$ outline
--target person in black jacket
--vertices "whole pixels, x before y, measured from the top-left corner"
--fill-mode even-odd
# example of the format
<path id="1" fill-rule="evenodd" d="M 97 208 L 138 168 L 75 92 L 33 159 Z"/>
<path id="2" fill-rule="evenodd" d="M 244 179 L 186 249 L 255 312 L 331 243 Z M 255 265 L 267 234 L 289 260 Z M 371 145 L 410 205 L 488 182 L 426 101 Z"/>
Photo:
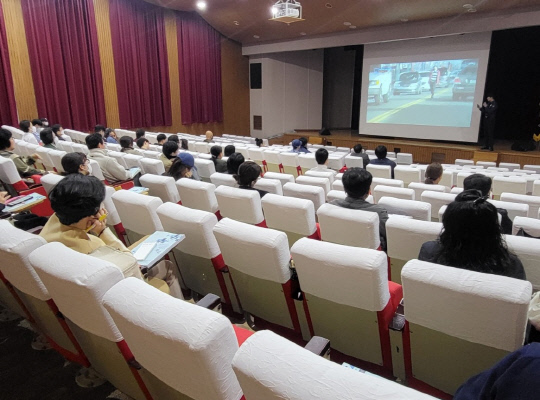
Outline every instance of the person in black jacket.
<path id="1" fill-rule="evenodd" d="M 495 122 L 496 113 L 498 106 L 493 96 L 487 96 L 487 101 L 483 103 L 483 106 L 477 105 L 478 109 L 482 112 L 483 128 L 485 140 L 484 145 L 481 149 L 486 150 L 493 151 Z"/>

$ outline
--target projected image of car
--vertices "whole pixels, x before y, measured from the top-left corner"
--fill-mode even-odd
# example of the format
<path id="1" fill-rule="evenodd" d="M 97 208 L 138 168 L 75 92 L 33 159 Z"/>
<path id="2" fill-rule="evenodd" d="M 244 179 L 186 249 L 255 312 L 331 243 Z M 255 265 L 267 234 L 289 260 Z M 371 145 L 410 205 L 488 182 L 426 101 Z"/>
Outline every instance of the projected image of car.
<path id="1" fill-rule="evenodd" d="M 394 85 L 393 95 L 406 94 L 422 94 L 422 83 L 419 72 L 405 72 L 400 75 L 398 80 Z"/>
<path id="2" fill-rule="evenodd" d="M 422 91 L 428 91 L 430 90 L 429 79 L 431 72 L 429 71 L 423 71 L 419 73 L 421 78 Z"/>
<path id="3" fill-rule="evenodd" d="M 369 81 L 368 96 L 369 100 L 373 100 L 376 105 L 380 104 L 382 102 L 388 102 L 390 96 L 392 85 L 392 73 L 388 70 L 382 69 L 378 69 L 373 72 L 369 72 Z"/>
<path id="4" fill-rule="evenodd" d="M 460 100 L 464 100 L 469 96 L 473 97 L 475 93 L 476 84 L 477 76 L 477 72 L 478 68 L 476 64 L 469 64 L 461 70 L 454 80 L 452 99 L 455 101 Z"/>

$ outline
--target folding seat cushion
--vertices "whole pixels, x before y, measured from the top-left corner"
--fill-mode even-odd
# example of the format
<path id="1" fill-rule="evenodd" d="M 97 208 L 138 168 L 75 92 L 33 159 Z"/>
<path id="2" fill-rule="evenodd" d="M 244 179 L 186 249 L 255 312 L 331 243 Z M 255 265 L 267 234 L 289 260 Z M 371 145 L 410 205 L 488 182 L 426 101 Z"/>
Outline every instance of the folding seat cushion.
<path id="1" fill-rule="evenodd" d="M 387 252 L 391 265 L 391 278 L 394 282 L 401 283 L 401 271 L 406 262 L 418 258 L 421 247 L 425 242 L 432 241 L 437 239 L 442 230 L 442 223 L 401 218 L 389 218 L 386 224 L 387 246 Z"/>
<path id="2" fill-rule="evenodd" d="M 403 181 L 405 186 L 409 186 L 411 182 L 418 183 L 423 181 L 421 171 L 417 168 L 415 168 L 408 166 L 397 165 L 394 170 L 394 178 Z"/>
<path id="3" fill-rule="evenodd" d="M 413 155 L 410 153 L 398 153 L 396 156 L 398 165 L 411 165 L 413 162 Z"/>
<path id="4" fill-rule="evenodd" d="M 159 197 L 163 202 L 167 202 L 178 203 L 180 200 L 180 196 L 175 184 L 176 183 L 173 177 L 149 174 L 146 174 L 140 177 L 140 183 L 145 187 L 149 189 L 149 195 Z"/>
<path id="5" fill-rule="evenodd" d="M 52 190 L 64 177 L 63 175 L 53 174 L 47 174 L 42 177 L 40 181 L 48 196 Z"/>
<path id="6" fill-rule="evenodd" d="M 294 176 L 290 174 L 285 174 L 277 172 L 266 172 L 263 177 L 267 179 L 276 179 L 280 181 L 282 186 L 282 187 L 287 183 L 294 183 L 295 181 Z"/>
<path id="7" fill-rule="evenodd" d="M 268 330 L 264 330 L 256 333 L 246 340 L 237 352 L 232 363 L 233 368 L 245 396 L 246 400 L 311 400 L 315 398 L 324 399 L 357 400 L 379 400 L 385 397 L 389 399 L 404 400 L 428 400 L 434 398 L 389 380 L 352 370 L 330 361 L 311 352 Z"/>
<path id="8" fill-rule="evenodd" d="M 211 183 L 215 185 L 215 187 L 218 187 L 222 185 L 227 186 L 233 187 L 237 187 L 238 185 L 236 181 L 233 177 L 234 176 L 229 174 L 223 173 L 216 173 L 218 172 L 211 174 L 210 179 Z"/>
<path id="9" fill-rule="evenodd" d="M 260 190 L 266 191 L 270 193 L 275 194 L 282 196 L 283 195 L 283 191 L 281 183 L 279 180 L 275 179 L 259 178 L 253 187 Z"/>
<path id="10" fill-rule="evenodd" d="M 144 173 L 147 174 L 162 175 L 165 171 L 164 165 L 162 161 L 158 159 L 148 158 L 144 158 L 140 160 L 140 165 Z"/>
<path id="11" fill-rule="evenodd" d="M 273 172 L 279 173 L 282 172 L 280 165 L 281 163 L 279 157 L 280 151 L 274 150 L 264 150 L 264 152 L 265 158 L 267 163 L 268 171 Z M 295 171 L 294 176 L 297 176 L 297 173 Z"/>
<path id="12" fill-rule="evenodd" d="M 505 235 L 505 239 L 509 250 L 518 256 L 523 265 L 527 279 L 532 284 L 535 291 L 540 290 L 540 249 L 538 245 L 538 239 L 511 235 Z M 518 220 L 519 216 L 515 218 Z"/>
<path id="13" fill-rule="evenodd" d="M 493 204 L 496 208 L 500 208 L 508 210 L 508 216 L 512 221 L 516 216 L 527 217 L 529 213 L 529 204 L 523 204 L 511 202 L 497 200 L 493 200 L 489 199 L 488 201 Z"/>
<path id="14" fill-rule="evenodd" d="M 112 199 L 124 227 L 130 243 L 134 243 L 146 235 L 150 235 L 156 231 L 162 231 L 163 227 L 156 213 L 157 208 L 163 203 L 159 197 L 149 196 L 140 194 L 126 190 L 119 190 L 112 195 Z"/>
<path id="15" fill-rule="evenodd" d="M 432 191 L 444 193 L 447 189 L 445 186 L 441 185 L 428 184 L 415 182 L 411 182 L 408 186 L 409 189 L 413 189 L 415 192 L 415 199 L 420 201 L 421 197 L 421 196 L 424 191 Z"/>
<path id="16" fill-rule="evenodd" d="M 372 174 L 373 178 L 377 177 L 378 178 L 392 179 L 391 178 L 391 167 L 386 165 L 375 165 L 370 163 L 366 166 L 366 170 Z"/>
<path id="17" fill-rule="evenodd" d="M 440 208 L 445 205 L 449 204 L 455 200 L 456 194 L 450 193 L 446 193 L 435 191 L 426 190 L 422 192 L 420 199 L 423 203 L 424 202 L 431 204 L 432 216 L 432 221 L 439 221 L 438 217 Z"/>
<path id="18" fill-rule="evenodd" d="M 311 335 L 321 336 L 330 340 L 332 347 L 342 353 L 373 364 L 383 366 L 391 375 L 392 371 L 392 360 L 388 327 L 403 296 L 401 286 L 393 282 L 388 282 L 386 253 L 379 251 L 325 242 L 317 242 L 306 239 L 301 239 L 290 249 L 304 294 L 304 307 L 308 310 Z"/>
<path id="19" fill-rule="evenodd" d="M 327 195 L 327 201 L 330 203 L 335 200 L 344 200 L 347 196 L 347 194 L 342 190 L 331 190 Z M 373 199 L 373 196 L 369 196 L 372 197 Z"/>
<path id="20" fill-rule="evenodd" d="M 215 191 L 215 193 L 218 203 L 221 216 L 230 218 L 238 221 L 260 226 L 266 226 L 261 204 L 261 199 L 258 191 L 230 187 L 228 186 L 219 186 Z"/>
<path id="21" fill-rule="evenodd" d="M 102 298 L 111 287 L 125 278 L 117 266 L 100 259 L 74 251 L 57 242 L 53 242 L 40 247 L 30 254 L 29 261 L 46 287 L 94 369 L 121 391 L 136 399 L 144 399 L 146 388 L 136 369 L 129 366 L 127 362 L 133 362 L 133 356 L 111 317 L 102 304 Z"/>
<path id="22" fill-rule="evenodd" d="M 205 295 L 211 293 L 219 296 L 226 305 L 232 306 L 231 298 L 234 291 L 227 288 L 230 282 L 220 249 L 214 236 L 213 229 L 218 221 L 214 213 L 189 208 L 176 204 L 166 203 L 157 208 L 157 214 L 165 231 L 173 233 L 185 234 L 185 239 L 177 245 L 173 251 L 178 261 L 178 265 L 185 285 L 190 289 L 201 295 Z"/>
<path id="23" fill-rule="evenodd" d="M 279 230 L 286 233 L 289 241 L 289 246 L 291 246 L 299 239 L 303 237 L 311 237 L 309 238 L 320 240 L 320 235 L 318 231 L 313 203 L 309 200 L 268 194 L 261 201 L 267 225 L 270 228 Z"/>
<path id="24" fill-rule="evenodd" d="M 362 157 L 359 157 L 348 155 L 346 156 L 345 157 L 345 165 L 349 168 L 364 168 L 363 161 Z"/>
<path id="25" fill-rule="evenodd" d="M 334 171 L 327 171 L 329 172 L 321 171 L 314 171 L 308 170 L 303 174 L 307 177 L 325 178 L 329 180 L 331 185 L 333 183 L 335 178 L 333 177 L 336 175 Z"/>
<path id="26" fill-rule="evenodd" d="M 377 185 L 372 192 L 376 204 L 379 200 L 379 199 L 385 196 L 403 199 L 414 200 L 415 198 L 415 191 L 412 189 L 395 187 L 391 186 Z"/>
<path id="27" fill-rule="evenodd" d="M 325 204 L 317 210 L 317 212 L 321 233 L 321 240 L 350 246 L 361 247 L 371 249 L 377 249 L 380 247 L 379 226 L 379 217 L 377 213 L 368 211 L 348 209 L 329 204 Z"/>
<path id="28" fill-rule="evenodd" d="M 203 181 L 207 182 L 211 182 L 210 178 L 212 174 L 216 173 L 214 164 L 211 160 L 207 160 L 199 158 L 195 158 L 195 165 L 197 168 L 199 175 Z"/>
<path id="29" fill-rule="evenodd" d="M 413 388 L 420 381 L 441 391 L 452 395 L 459 386 L 469 378 L 492 366 L 506 355 L 521 347 L 524 341 L 527 323 L 527 313 L 532 292 L 531 282 L 491 274 L 487 274 L 413 260 L 405 265 L 402 272 L 406 324 L 404 334 L 404 343 L 405 369 L 409 383 Z"/>
<path id="30" fill-rule="evenodd" d="M 431 221 L 431 204 L 425 202 L 412 200 L 398 199 L 390 197 L 383 197 L 379 200 L 378 204 L 386 209 L 389 214 L 408 215 L 416 219 L 426 221 Z"/>
<path id="31" fill-rule="evenodd" d="M 405 183 L 401 180 L 394 179 L 382 178 L 373 177 L 371 186 L 370 188 L 372 192 L 377 185 L 381 185 L 390 186 L 403 188 Z"/>
<path id="32" fill-rule="evenodd" d="M 219 208 L 215 194 L 216 187 L 214 184 L 190 179 L 181 179 L 176 182 L 176 185 L 182 200 L 182 205 L 194 209 L 210 212 L 218 215 L 218 219 L 220 219 Z"/>
<path id="33" fill-rule="evenodd" d="M 494 199 L 498 200 L 503 192 L 506 193 L 513 193 L 525 195 L 527 192 L 527 182 L 524 178 L 518 177 L 506 177 L 496 176 L 493 180 L 492 190 L 493 190 Z"/>
<path id="34" fill-rule="evenodd" d="M 325 193 L 323 188 L 317 186 L 297 184 L 298 183 L 288 183 L 283 186 L 283 195 L 289 197 L 293 197 L 306 199 L 312 201 L 314 205 L 315 211 L 322 205 L 325 204 Z"/>
<path id="35" fill-rule="evenodd" d="M 510 193 L 505 192 L 501 194 L 500 199 L 501 201 L 514 203 L 525 204 L 529 205 L 528 218 L 536 218 L 538 214 L 540 207 L 540 196 L 536 196 L 520 194 Z"/>
<path id="36" fill-rule="evenodd" d="M 298 176 L 302 174 L 302 170 L 299 163 L 298 157 L 298 153 L 283 152 L 278 155 L 279 160 L 280 164 L 280 172 L 285 173 L 291 174 L 295 176 Z"/>
<path id="37" fill-rule="evenodd" d="M 299 154 L 298 157 L 298 161 L 301 168 L 304 174 L 310 169 L 313 168 L 317 167 L 317 162 L 313 153 L 310 154 L 307 153 L 303 154 Z"/>
<path id="38" fill-rule="evenodd" d="M 149 372 L 167 386 L 148 385 L 153 399 L 189 398 L 195 400 L 239 400 L 242 396 L 242 391 L 232 369 L 231 363 L 239 344 L 233 326 L 226 317 L 220 314 L 169 296 L 136 279 L 126 279 L 113 286 L 103 297 L 103 303 L 124 336 L 138 362 Z M 135 300 L 137 307 L 132 307 Z"/>
<path id="39" fill-rule="evenodd" d="M 325 197 L 329 190 L 330 192 L 330 182 L 328 178 L 321 177 L 305 176 L 299 176 L 296 180 L 297 185 L 298 184 L 315 186 L 323 188 L 325 195 Z"/>

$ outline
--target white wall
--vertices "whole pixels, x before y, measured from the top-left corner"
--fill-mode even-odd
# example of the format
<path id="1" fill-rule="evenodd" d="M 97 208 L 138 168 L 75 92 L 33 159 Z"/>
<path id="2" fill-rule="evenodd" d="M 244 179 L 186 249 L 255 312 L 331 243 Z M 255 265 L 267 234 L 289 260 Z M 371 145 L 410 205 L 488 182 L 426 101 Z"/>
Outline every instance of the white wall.
<path id="1" fill-rule="evenodd" d="M 251 136 L 264 138 L 298 129 L 320 129 L 322 122 L 323 74 L 324 53 L 322 49 L 295 52 L 279 53 L 250 57 L 250 63 L 262 63 L 262 89 L 250 89 L 250 102 Z M 262 115 L 262 130 L 253 130 L 253 115 Z"/>

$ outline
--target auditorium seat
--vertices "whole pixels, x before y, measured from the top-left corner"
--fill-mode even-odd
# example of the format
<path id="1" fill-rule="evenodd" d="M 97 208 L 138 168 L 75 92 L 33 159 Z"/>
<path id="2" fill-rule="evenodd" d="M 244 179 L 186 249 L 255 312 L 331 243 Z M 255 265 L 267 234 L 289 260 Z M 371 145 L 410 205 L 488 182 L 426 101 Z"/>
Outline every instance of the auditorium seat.
<path id="1" fill-rule="evenodd" d="M 213 184 L 217 187 L 221 186 L 221 185 L 233 187 L 237 187 L 238 185 L 236 181 L 233 177 L 234 176 L 229 174 L 223 173 L 219 173 L 215 172 L 210 176 L 210 180 L 212 184 Z"/>
<path id="2" fill-rule="evenodd" d="M 386 165 L 375 165 L 370 163 L 366 166 L 366 170 L 372 174 L 373 178 L 378 178 L 391 179 L 391 167 Z"/>
<path id="3" fill-rule="evenodd" d="M 402 272 L 406 322 L 403 338 L 403 353 L 405 357 L 405 369 L 410 386 L 419 387 L 426 384 L 445 393 L 453 395 L 457 388 L 469 378 L 489 368 L 508 354 L 518 349 L 523 345 L 527 323 L 527 313 L 532 291 L 531 282 L 491 274 L 487 274 L 429 263 L 416 260 L 412 260 L 405 265 Z"/>
<path id="4" fill-rule="evenodd" d="M 324 241 L 350 246 L 361 247 L 369 249 L 379 249 L 380 245 L 379 228 L 379 218 L 378 213 L 360 210 L 348 209 L 329 204 L 324 204 L 316 211 L 319 222 L 321 234 L 321 239 Z"/>
<path id="5" fill-rule="evenodd" d="M 347 155 L 344 160 L 346 168 L 364 168 L 363 162 L 363 158 L 349 155 Z"/>
<path id="6" fill-rule="evenodd" d="M 214 226 L 214 233 L 223 255 L 224 260 L 234 281 L 239 300 L 250 325 L 267 322 L 286 328 L 298 336 L 302 333 L 296 307 L 294 303 L 299 290 L 289 267 L 290 261 L 290 255 L 287 237 L 285 233 L 272 229 L 266 229 L 250 225 L 227 218 L 224 218 Z M 263 320 L 258 322 L 259 318 Z"/>
<path id="7" fill-rule="evenodd" d="M 396 157 L 397 161 L 395 162 L 399 165 L 411 165 L 413 162 L 413 155 L 410 153 L 397 153 Z"/>
<path id="8" fill-rule="evenodd" d="M 444 170 L 440 181 L 439 184 L 448 188 L 452 188 L 455 184 L 455 182 L 454 175 L 452 171 Z"/>
<path id="9" fill-rule="evenodd" d="M 296 178 L 296 183 L 302 185 L 308 185 L 315 186 L 323 188 L 326 198 L 326 194 L 330 191 L 330 182 L 328 178 L 308 176 L 300 176 Z"/>
<path id="10" fill-rule="evenodd" d="M 150 174 L 145 174 L 140 177 L 140 182 L 142 186 L 148 188 L 150 196 L 158 197 L 164 202 L 169 202 L 176 203 L 180 202 L 180 196 L 173 177 Z"/>
<path id="11" fill-rule="evenodd" d="M 456 159 L 455 162 L 456 165 L 464 166 L 467 165 L 473 166 L 474 165 L 474 161 L 473 160 L 463 159 Z"/>
<path id="12" fill-rule="evenodd" d="M 447 190 L 446 186 L 441 185 L 429 184 L 421 183 L 417 182 L 413 182 L 408 185 L 408 189 L 413 189 L 415 192 L 415 199 L 420 200 L 421 196 L 424 191 L 434 191 L 443 193 Z"/>
<path id="13" fill-rule="evenodd" d="M 216 173 L 214 163 L 210 160 L 203 159 L 199 158 L 194 158 L 196 168 L 201 179 L 206 182 L 211 182 L 210 178 L 212 174 Z"/>
<path id="14" fill-rule="evenodd" d="M 324 242 L 319 243 L 305 239 L 301 239 L 292 247 L 291 252 L 302 288 L 304 305 L 309 316 L 310 335 L 322 336 L 330 340 L 332 348 L 342 353 L 368 363 L 383 367 L 388 375 L 392 376 L 392 361 L 388 326 L 403 296 L 401 286 L 393 282 L 389 282 L 387 273 L 388 265 L 386 254 L 379 251 Z"/>
<path id="15" fill-rule="evenodd" d="M 386 196 L 403 199 L 414 200 L 415 198 L 415 191 L 412 189 L 381 185 L 377 185 L 372 192 L 375 204 L 377 204 L 380 198 Z"/>
<path id="16" fill-rule="evenodd" d="M 439 211 L 442 206 L 449 204 L 455 200 L 456 194 L 450 193 L 445 193 L 434 191 L 426 190 L 422 192 L 420 199 L 423 203 L 424 202 L 431 204 L 431 215 L 432 221 L 438 221 Z"/>
<path id="17" fill-rule="evenodd" d="M 370 188 L 372 192 L 377 185 L 381 185 L 390 186 L 403 188 L 404 186 L 404 182 L 400 180 L 384 178 L 381 178 L 373 177 L 371 186 Z"/>
<path id="18" fill-rule="evenodd" d="M 106 141 L 105 145 L 107 150 L 119 152 L 121 151 L 121 146 L 119 144 L 113 143 L 107 143 Z"/>
<path id="19" fill-rule="evenodd" d="M 418 220 L 427 221 L 431 221 L 431 204 L 422 201 L 398 199 L 390 197 L 383 197 L 379 200 L 378 204 L 387 210 L 388 214 L 408 215 Z"/>
<path id="20" fill-rule="evenodd" d="M 540 238 L 540 220 L 536 217 L 524 217 L 516 216 L 513 221 L 512 230 L 512 235 L 517 235 L 521 228 L 526 235 L 532 236 L 536 238 Z"/>
<path id="21" fill-rule="evenodd" d="M 215 193 L 216 186 L 214 184 L 190 179 L 181 179 L 176 182 L 176 185 L 182 201 L 182 205 L 194 209 L 196 209 L 213 213 L 221 220 L 221 217 Z"/>
<path id="22" fill-rule="evenodd" d="M 316 167 L 318 165 L 315 159 L 315 155 L 313 154 L 304 153 L 298 155 L 298 162 L 304 174 L 310 169 Z"/>
<path id="23" fill-rule="evenodd" d="M 458 187 L 463 188 L 464 184 L 463 183 L 465 178 L 466 178 L 469 176 L 473 175 L 473 172 L 472 172 L 466 171 L 468 172 L 460 172 L 457 174 L 456 185 Z"/>
<path id="24" fill-rule="evenodd" d="M 119 215 L 115 205 L 112 199 L 112 195 L 117 191 L 113 187 L 109 186 L 105 186 L 105 198 L 103 204 L 107 212 L 107 225 L 111 226 L 113 227 L 117 237 L 123 242 L 121 243 L 127 244 L 127 234 L 123 226 Z"/>
<path id="25" fill-rule="evenodd" d="M 283 191 L 281 183 L 279 180 L 275 179 L 259 178 L 253 187 L 260 190 L 267 191 L 267 192 L 283 196 Z"/>
<path id="26" fill-rule="evenodd" d="M 89 154 L 89 150 L 87 146 L 84 144 L 76 143 L 72 143 L 72 147 L 74 152 L 79 152 L 87 155 Z M 110 155 L 109 153 L 108 155 Z"/>
<path id="27" fill-rule="evenodd" d="M 161 151 L 145 150 L 141 150 L 144 158 L 155 159 L 159 160 L 162 153 Z"/>
<path id="28" fill-rule="evenodd" d="M 279 157 L 280 151 L 267 149 L 269 150 L 264 150 L 264 155 L 267 163 L 268 171 L 271 172 L 280 173 L 282 172 L 280 166 L 281 163 Z M 295 171 L 294 176 L 297 176 L 297 173 Z"/>
<path id="29" fill-rule="evenodd" d="M 299 164 L 298 153 L 282 152 L 284 153 L 279 153 L 278 157 L 280 165 L 280 172 L 291 174 L 294 176 L 298 176 L 302 175 L 302 170 Z"/>
<path id="30" fill-rule="evenodd" d="M 506 177 L 496 176 L 493 180 L 492 190 L 494 199 L 498 200 L 503 192 L 509 193 L 513 193 L 525 195 L 527 192 L 527 184 L 526 180 L 520 177 Z"/>
<path id="31" fill-rule="evenodd" d="M 209 148 L 207 143 L 205 142 L 195 142 L 194 145 L 194 151 L 200 153 L 204 154 L 208 154 L 210 149 Z"/>
<path id="32" fill-rule="evenodd" d="M 268 169 L 267 164 L 265 158 L 264 152 L 262 149 L 254 147 L 248 147 L 247 152 L 249 159 L 255 162 L 259 165 L 260 165 L 263 171 L 263 173 L 267 171 Z"/>
<path id="33" fill-rule="evenodd" d="M 339 173 L 335 175 L 334 180 L 342 180 L 343 174 L 344 173 Z"/>
<path id="34" fill-rule="evenodd" d="M 335 172 L 333 171 L 308 171 L 304 173 L 304 175 L 309 177 L 324 178 L 329 179 L 331 185 L 334 181 Z"/>
<path id="35" fill-rule="evenodd" d="M 327 197 L 327 202 L 329 203 L 335 200 L 344 200 L 347 196 L 347 194 L 342 190 L 332 190 L 328 192 Z M 369 196 L 372 198 L 373 198 L 373 196 Z"/>
<path id="36" fill-rule="evenodd" d="M 266 226 L 261 204 L 261 199 L 259 193 L 254 190 L 249 190 L 224 186 L 218 186 L 214 192 L 218 203 L 221 216 L 233 219 L 234 220 L 264 227 Z"/>
<path id="37" fill-rule="evenodd" d="M 524 171 L 525 170 L 530 170 L 534 171 L 535 174 L 540 174 L 540 165 L 533 165 L 527 164 L 523 166 Z"/>
<path id="38" fill-rule="evenodd" d="M 335 180 L 332 184 L 331 189 L 334 191 L 340 191 L 344 192 L 344 186 L 342 180 Z"/>
<path id="39" fill-rule="evenodd" d="M 450 190 L 450 193 L 458 195 L 456 194 L 458 194 L 464 191 L 465 190 L 461 187 L 456 187 L 458 186 L 454 187 Z"/>
<path id="40" fill-rule="evenodd" d="M 49 194 L 54 188 L 64 177 L 63 175 L 53 174 L 48 174 L 41 177 L 41 183 L 48 197 Z"/>
<path id="41" fill-rule="evenodd" d="M 394 282 L 401 283 L 401 271 L 406 262 L 418 258 L 421 247 L 425 242 L 430 241 L 437 240 L 438 236 L 442 230 L 442 223 L 401 218 L 389 218 L 386 224 L 387 246 L 387 253 L 391 263 L 391 278 Z"/>
<path id="42" fill-rule="evenodd" d="M 538 245 L 538 239 L 536 238 L 511 235 L 504 235 L 505 240 L 509 250 L 518 256 L 523 265 L 527 280 L 532 284 L 535 291 L 540 290 L 540 249 Z M 528 218 L 524 218 L 516 217 L 518 228 L 523 227 L 528 228 L 531 233 L 540 236 L 538 223 L 534 224 L 530 223 L 528 224 L 523 220 L 528 220 Z"/>
<path id="43" fill-rule="evenodd" d="M 162 175 L 165 171 L 164 165 L 162 161 L 158 159 L 146 158 L 147 157 L 143 158 L 139 161 L 141 169 L 145 175 L 146 174 Z"/>
<path id="44" fill-rule="evenodd" d="M 312 202 L 306 199 L 294 198 L 268 194 L 263 198 L 261 202 L 267 225 L 269 228 L 278 230 L 287 233 L 290 248 L 297 240 L 303 237 L 311 237 L 309 238 L 320 240 L 320 235 L 317 228 L 315 210 Z"/>
<path id="45" fill-rule="evenodd" d="M 513 171 L 515 169 L 520 169 L 521 167 L 521 165 L 516 163 L 507 163 L 501 162 L 500 164 L 499 162 L 499 167 L 502 168 L 508 168 L 509 171 Z"/>
<path id="46" fill-rule="evenodd" d="M 529 211 L 527 216 L 530 218 L 536 218 L 538 214 L 540 207 L 540 196 L 535 196 L 522 194 L 508 193 L 502 193 L 500 197 L 501 201 L 524 204 L 529 204 Z"/>
<path id="47" fill-rule="evenodd" d="M 46 287 L 94 369 L 118 389 L 137 400 L 145 399 L 146 387 L 135 367 L 134 358 L 127 344 L 108 313 L 101 303 L 104 294 L 114 285 L 125 278 L 118 267 L 106 261 L 71 250 L 60 243 L 54 242 L 41 247 L 31 253 L 29 260 Z"/>
<path id="48" fill-rule="evenodd" d="M 38 146 L 35 150 L 34 152 L 40 156 L 42 160 L 38 160 L 37 159 L 36 164 L 40 164 L 48 171 L 54 171 L 54 164 L 49 154 L 49 152 L 53 151 L 52 149 L 43 147 L 42 146 Z"/>
<path id="49" fill-rule="evenodd" d="M 404 186 L 408 186 L 411 182 L 418 183 L 422 181 L 421 171 L 417 168 L 407 166 L 397 165 L 394 170 L 394 179 L 403 180 Z"/>
<path id="50" fill-rule="evenodd" d="M 486 161 L 476 161 L 476 165 L 479 166 L 483 166 L 484 168 L 493 167 L 497 167 L 496 162 Z"/>
<path id="51" fill-rule="evenodd" d="M 529 204 L 522 204 L 511 202 L 497 200 L 493 200 L 489 199 L 488 201 L 493 204 L 496 208 L 500 208 L 508 210 L 508 217 L 512 220 L 517 216 L 527 217 L 529 212 Z"/>
<path id="52" fill-rule="evenodd" d="M 298 184 L 296 183 L 286 183 L 283 187 L 283 194 L 284 196 L 300 198 L 306 199 L 312 201 L 314 205 L 315 211 L 317 211 L 319 207 L 325 203 L 325 192 L 323 188 L 315 186 Z"/>
<path id="53" fill-rule="evenodd" d="M 108 156 L 112 157 L 123 167 L 127 169 L 129 168 L 124 158 L 126 155 L 126 154 L 122 152 L 110 151 L 108 152 Z"/>
<path id="54" fill-rule="evenodd" d="M 65 151 L 57 150 L 52 150 L 48 152 L 48 154 L 51 160 L 54 170 L 58 173 L 63 173 L 64 171 L 61 161 L 63 157 L 67 154 Z"/>
<path id="55" fill-rule="evenodd" d="M 294 183 L 295 181 L 294 176 L 290 174 L 285 174 L 277 172 L 266 172 L 263 177 L 267 179 L 276 179 L 280 181 L 282 186 L 289 182 Z"/>

